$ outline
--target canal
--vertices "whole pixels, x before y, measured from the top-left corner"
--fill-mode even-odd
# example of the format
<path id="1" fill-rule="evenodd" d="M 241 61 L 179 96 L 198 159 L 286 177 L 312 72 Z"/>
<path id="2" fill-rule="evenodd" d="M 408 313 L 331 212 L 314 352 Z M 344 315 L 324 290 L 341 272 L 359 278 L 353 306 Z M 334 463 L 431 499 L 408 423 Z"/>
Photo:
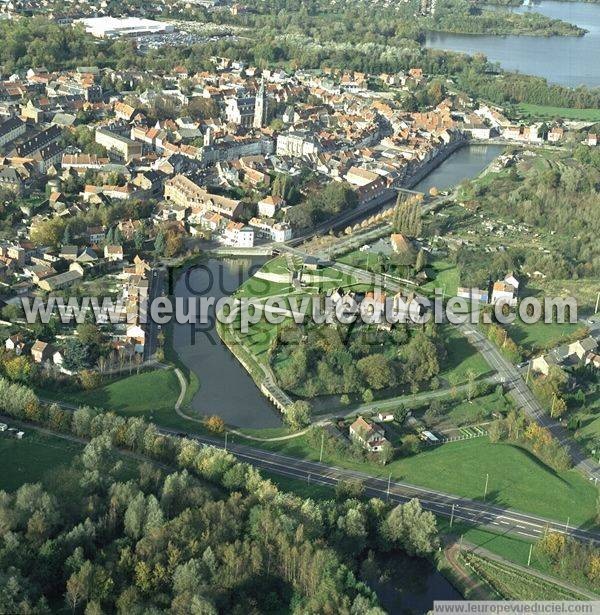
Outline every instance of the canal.
<path id="1" fill-rule="evenodd" d="M 184 364 L 197 375 L 200 387 L 192 402 L 192 408 L 203 415 L 219 414 L 227 424 L 244 428 L 267 428 L 280 426 L 282 422 L 279 414 L 263 396 L 250 376 L 220 339 L 214 327 L 215 313 L 211 308 L 206 326 L 174 324 L 173 337 L 174 347 Z M 207 258 L 181 276 L 175 287 L 175 295 L 179 297 L 202 296 L 214 297 L 217 302 L 221 297 L 230 295 L 266 261 L 266 257 L 228 259 Z M 417 185 L 414 189 L 426 192 L 433 186 L 445 191 L 467 178 L 476 176 L 488 166 L 503 150 L 503 146 L 474 144 L 461 148 L 454 153 Z"/>

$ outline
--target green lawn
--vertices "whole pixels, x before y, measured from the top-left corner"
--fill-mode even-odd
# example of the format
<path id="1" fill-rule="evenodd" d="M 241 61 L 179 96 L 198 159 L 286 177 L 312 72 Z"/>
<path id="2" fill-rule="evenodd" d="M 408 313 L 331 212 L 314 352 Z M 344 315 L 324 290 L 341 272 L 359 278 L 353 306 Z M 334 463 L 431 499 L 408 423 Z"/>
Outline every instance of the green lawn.
<path id="1" fill-rule="evenodd" d="M 471 402 L 465 401 L 454 402 L 440 419 L 435 428 L 470 425 L 488 420 L 490 420 L 492 413 L 505 411 L 509 408 L 508 403 L 504 395 L 498 395 L 496 392 L 473 399 Z"/>
<path id="2" fill-rule="evenodd" d="M 555 347 L 566 341 L 569 336 L 584 328 L 582 324 L 578 323 L 573 324 L 569 323 L 545 323 L 543 321 L 531 324 L 527 324 L 517 318 L 514 323 L 506 326 L 509 334 L 515 343 L 531 353 L 537 353 Z"/>
<path id="3" fill-rule="evenodd" d="M 571 522 L 580 525 L 592 523 L 595 516 L 597 493 L 593 486 L 575 470 L 557 473 L 523 449 L 509 444 L 491 444 L 486 437 L 429 448 L 413 457 L 398 459 L 385 467 L 372 462 L 362 463 L 325 452 L 323 461 L 328 464 L 364 471 L 376 476 L 387 477 L 392 472 L 392 478 L 474 499 L 482 500 L 486 477 L 489 473 L 489 484 L 487 501 L 502 507 L 545 516 L 560 521 L 571 518 Z M 320 451 L 310 445 L 305 436 L 288 441 L 273 443 L 253 443 L 264 448 L 303 458 L 318 460 Z"/>
<path id="4" fill-rule="evenodd" d="M 472 371 L 479 377 L 485 375 L 491 374 L 491 369 L 484 357 L 480 354 L 460 332 L 457 328 L 449 325 L 439 325 L 440 329 L 440 333 L 446 342 L 447 356 L 441 365 L 440 378 L 454 385 L 458 385 L 467 381 L 467 372 Z"/>
<path id="5" fill-rule="evenodd" d="M 420 288 L 426 293 L 433 293 L 437 289 L 442 289 L 446 297 L 452 297 L 456 296 L 459 283 L 459 273 L 455 264 L 445 258 L 435 259 L 428 265 L 427 273 L 434 278 Z"/>
<path id="6" fill-rule="evenodd" d="M 595 122 L 600 122 L 600 109 L 591 108 L 583 109 L 579 109 L 528 104 L 520 104 L 518 107 L 519 111 L 525 115 L 536 118 L 545 119 L 552 119 L 558 117 L 568 119 Z"/>
<path id="7" fill-rule="evenodd" d="M 0 490 L 13 491 L 23 484 L 43 481 L 52 470 L 60 465 L 70 465 L 76 456 L 80 454 L 83 449 L 83 445 L 68 441 L 56 436 L 52 436 L 41 434 L 32 429 L 23 428 L 26 434 L 22 440 L 16 440 L 4 433 L 0 433 L 0 466 L 2 470 L 0 474 Z"/>
<path id="8" fill-rule="evenodd" d="M 37 392 L 42 398 L 51 399 L 57 399 L 77 404 L 103 408 L 127 416 L 138 416 L 165 426 L 177 428 L 189 425 L 175 413 L 174 407 L 180 392 L 179 382 L 174 371 L 165 369 L 143 372 L 115 380 L 97 389 L 74 393 L 39 390 Z"/>

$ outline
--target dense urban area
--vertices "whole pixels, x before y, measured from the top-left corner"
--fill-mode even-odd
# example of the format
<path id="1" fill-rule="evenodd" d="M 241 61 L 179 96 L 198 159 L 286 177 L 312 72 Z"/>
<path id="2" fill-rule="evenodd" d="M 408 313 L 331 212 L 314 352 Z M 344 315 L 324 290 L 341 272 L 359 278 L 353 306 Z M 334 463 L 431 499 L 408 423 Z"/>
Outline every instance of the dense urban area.
<path id="1" fill-rule="evenodd" d="M 600 601 L 600 126 L 600 2 L 503 0 L 285 0 L 161 0 L 155 3 L 36 0 L 0 0 L 0 613 L 349 614 L 428 613 L 437 600 Z M 177 307 L 208 300 L 204 317 L 182 318 Z M 351 306 L 389 319 L 348 320 Z"/>

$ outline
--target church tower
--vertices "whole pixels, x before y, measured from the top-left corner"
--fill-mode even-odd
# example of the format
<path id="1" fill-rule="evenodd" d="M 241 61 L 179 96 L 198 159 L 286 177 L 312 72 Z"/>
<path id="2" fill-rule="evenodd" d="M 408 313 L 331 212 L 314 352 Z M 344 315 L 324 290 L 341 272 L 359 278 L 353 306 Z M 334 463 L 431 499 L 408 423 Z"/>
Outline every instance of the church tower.
<path id="1" fill-rule="evenodd" d="M 263 127 L 266 122 L 268 110 L 268 104 L 265 90 L 264 77 L 262 77 L 260 86 L 255 99 L 255 103 L 253 125 L 254 129 L 259 129 Z"/>

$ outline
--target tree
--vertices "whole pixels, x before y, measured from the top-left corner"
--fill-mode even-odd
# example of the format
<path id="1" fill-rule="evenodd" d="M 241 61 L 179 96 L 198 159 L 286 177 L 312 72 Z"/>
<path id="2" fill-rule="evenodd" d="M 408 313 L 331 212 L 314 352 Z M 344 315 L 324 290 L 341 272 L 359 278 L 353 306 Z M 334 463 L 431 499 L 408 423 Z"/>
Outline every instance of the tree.
<path id="1" fill-rule="evenodd" d="M 477 390 L 477 374 L 474 370 L 470 369 L 466 371 L 467 381 L 467 399 L 469 402 L 476 396 Z"/>
<path id="2" fill-rule="evenodd" d="M 336 499 L 343 501 L 349 499 L 359 499 L 363 497 L 365 492 L 365 487 L 363 482 L 358 479 L 340 479 L 335 487 Z"/>
<path id="3" fill-rule="evenodd" d="M 374 398 L 373 392 L 369 389 L 368 388 L 363 390 L 362 397 L 363 401 L 365 404 L 369 404 L 373 402 Z"/>
<path id="4" fill-rule="evenodd" d="M 165 234 L 161 228 L 158 232 L 155 238 L 154 249 L 156 256 L 163 256 L 165 251 L 166 243 Z"/>
<path id="5" fill-rule="evenodd" d="M 165 236 L 164 256 L 168 258 L 174 257 L 180 254 L 184 245 L 183 240 L 181 233 L 177 232 L 173 230 L 168 230 Z"/>
<path id="6" fill-rule="evenodd" d="M 77 326 L 77 338 L 84 344 L 97 347 L 101 345 L 103 337 L 99 327 L 93 323 L 83 323 Z"/>
<path id="7" fill-rule="evenodd" d="M 400 425 L 402 425 L 406 419 L 408 415 L 408 411 L 401 403 L 394 409 L 393 414 L 394 420 Z"/>
<path id="8" fill-rule="evenodd" d="M 427 256 L 425 251 L 421 248 L 418 253 L 417 256 L 415 266 L 415 270 L 416 272 L 420 272 L 424 270 L 427 265 Z"/>
<path id="9" fill-rule="evenodd" d="M 74 338 L 69 338 L 65 344 L 64 360 L 63 364 L 66 369 L 75 372 L 89 368 L 95 363 L 95 356 L 94 349 L 90 346 L 84 343 L 80 339 Z"/>
<path id="10" fill-rule="evenodd" d="M 297 400 L 288 407 L 285 413 L 284 418 L 285 421 L 293 431 L 299 430 L 310 424 L 312 411 L 309 403 L 303 400 Z"/>
<path id="11" fill-rule="evenodd" d="M 396 385 L 396 375 L 391 361 L 383 354 L 378 353 L 360 359 L 357 363 L 357 367 L 367 385 L 372 389 L 378 390 Z"/>
<path id="12" fill-rule="evenodd" d="M 27 383 L 30 381 L 32 373 L 32 365 L 29 359 L 24 356 L 16 356 L 5 361 L 3 366 L 6 375 L 11 381 L 18 382 Z"/>
<path id="13" fill-rule="evenodd" d="M 401 548 L 411 555 L 423 556 L 432 552 L 437 546 L 437 532 L 435 516 L 431 513 L 423 511 L 420 503 L 417 499 L 413 499 L 407 503 L 398 506 L 389 513 L 381 525 L 380 532 L 383 546 L 388 549 Z"/>
<path id="14" fill-rule="evenodd" d="M 205 426 L 211 431 L 218 433 L 223 433 L 225 430 L 225 423 L 222 418 L 216 415 L 212 415 L 214 416 L 207 417 L 204 422 Z"/>
<path id="15" fill-rule="evenodd" d="M 383 445 L 379 454 L 379 459 L 382 464 L 386 465 L 391 462 L 394 458 L 394 449 L 390 442 L 386 441 Z"/>
<path id="16" fill-rule="evenodd" d="M 62 240 L 63 245 L 69 245 L 71 242 L 71 231 L 70 224 L 67 224 L 65 227 Z"/>
<path id="17" fill-rule="evenodd" d="M 133 239 L 135 248 L 137 252 L 141 252 L 143 248 L 145 239 L 145 233 L 143 227 L 140 225 L 135 231 Z"/>

